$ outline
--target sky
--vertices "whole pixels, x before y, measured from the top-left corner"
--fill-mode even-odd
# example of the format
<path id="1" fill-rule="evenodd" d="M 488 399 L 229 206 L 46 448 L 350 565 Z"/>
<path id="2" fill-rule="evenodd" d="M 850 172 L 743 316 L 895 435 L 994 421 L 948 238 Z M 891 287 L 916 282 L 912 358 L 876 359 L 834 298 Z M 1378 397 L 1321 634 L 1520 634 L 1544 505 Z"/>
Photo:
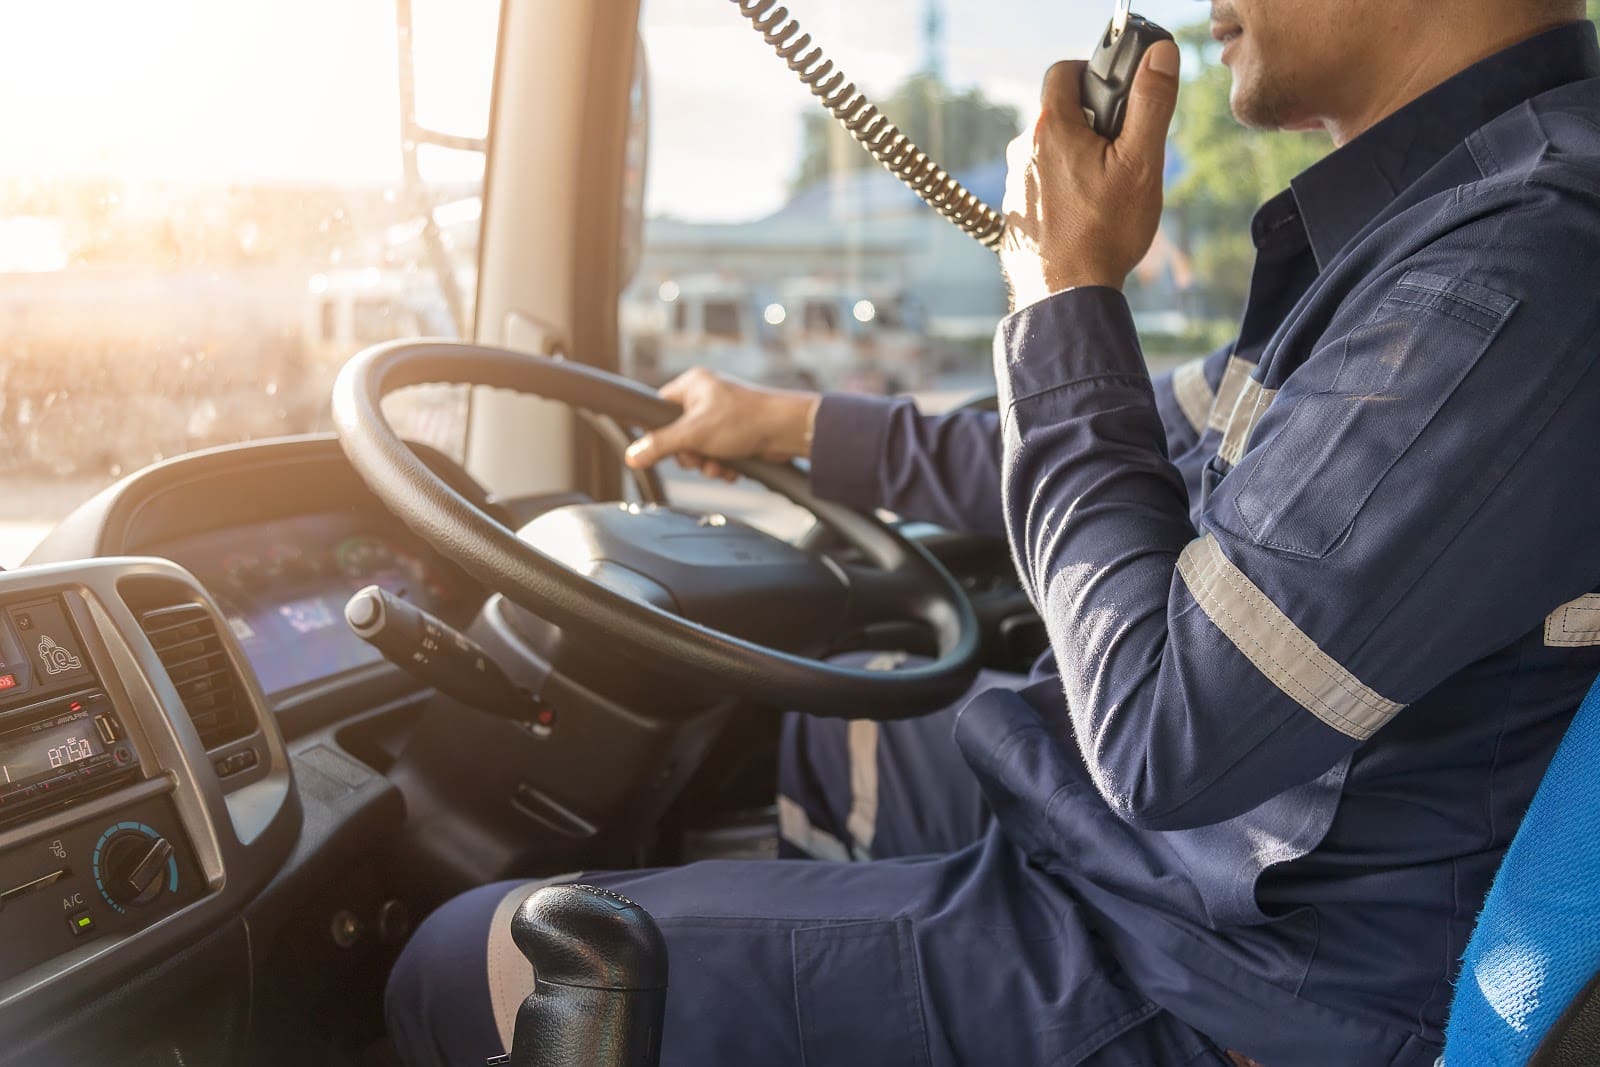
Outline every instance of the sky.
<path id="1" fill-rule="evenodd" d="M 780 206 L 799 151 L 800 112 L 818 105 L 741 17 L 731 0 L 645 0 L 642 21 L 652 80 L 652 149 L 647 190 L 647 211 L 703 221 L 755 218 Z M 1039 85 L 1046 68 L 1060 58 L 1085 57 L 1112 14 L 1108 0 L 946 0 L 946 74 L 952 85 L 979 87 L 992 98 L 1017 106 L 1025 116 L 1037 109 Z M 922 65 L 924 0 L 785 0 L 785 4 L 837 64 L 869 94 L 883 95 Z M 1205 19 L 1209 7 L 1194 0 L 1145 0 L 1135 6 L 1144 15 L 1171 28 Z"/>
<path id="2" fill-rule="evenodd" d="M 393 0 L 4 0 L 0 8 L 0 175 L 205 179 L 226 181 L 394 181 L 399 165 Z M 815 103 L 726 0 L 644 0 L 643 28 L 652 79 L 652 146 L 647 194 L 649 212 L 703 221 L 755 218 L 780 206 L 798 153 L 800 113 Z M 1035 106 L 1041 73 L 1057 58 L 1084 55 L 1110 15 L 1110 0 L 945 0 L 947 75 L 958 86 L 973 86 L 1026 112 Z M 497 0 L 415 0 L 420 113 L 423 121 L 457 133 L 484 133 L 492 73 Z M 866 91 L 884 93 L 922 64 L 924 0 L 788 0 L 787 6 Z M 1172 26 L 1200 20 L 1207 8 L 1190 0 L 1145 0 L 1142 13 Z M 440 164 L 438 174 L 470 172 L 476 161 Z"/>
<path id="3" fill-rule="evenodd" d="M 207 177 L 223 180 L 388 180 L 399 176 L 395 4 L 387 0 L 0 0 L 0 174 L 121 176 L 126 178 Z M 424 121 L 440 121 L 460 133 L 485 132 L 498 6 L 497 0 L 413 0 L 417 43 L 419 110 Z"/>

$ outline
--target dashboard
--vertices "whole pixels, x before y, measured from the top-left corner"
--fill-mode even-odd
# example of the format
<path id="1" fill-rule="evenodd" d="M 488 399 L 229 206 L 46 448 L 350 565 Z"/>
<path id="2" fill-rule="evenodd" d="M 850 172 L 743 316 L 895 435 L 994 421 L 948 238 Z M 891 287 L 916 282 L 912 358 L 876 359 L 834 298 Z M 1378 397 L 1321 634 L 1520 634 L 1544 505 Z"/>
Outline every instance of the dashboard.
<path id="1" fill-rule="evenodd" d="M 278 699 L 382 663 L 380 655 L 345 624 L 343 606 L 357 590 L 375 584 L 450 622 L 469 618 L 482 599 L 472 597 L 466 583 L 418 539 L 389 517 L 368 513 L 337 512 L 302 515 L 232 527 L 143 546 L 140 551 L 180 563 L 211 592 L 269 699 Z"/>
<path id="2" fill-rule="evenodd" d="M 344 624 L 343 607 L 353 593 L 374 583 L 454 625 L 466 626 L 488 597 L 480 585 L 412 533 L 382 505 L 349 466 L 334 437 L 318 435 L 255 443 L 191 454 L 141 471 L 92 499 L 54 529 L 29 558 L 28 564 L 123 556 L 158 557 L 179 564 L 205 588 L 240 646 L 284 732 L 290 737 L 419 689 L 410 676 L 389 664 Z M 415 448 L 462 495 L 494 514 L 496 506 L 451 460 L 421 445 Z"/>
<path id="3" fill-rule="evenodd" d="M 77 1012 L 113 1011 L 132 983 L 160 980 L 163 962 L 187 952 L 216 952 L 224 968 L 238 960 L 238 917 L 298 891 L 312 869 L 339 870 L 367 819 L 398 819 L 399 794 L 380 775 L 321 740 L 334 725 L 419 698 L 424 687 L 380 657 L 344 623 L 343 606 L 352 593 L 373 583 L 456 625 L 471 621 L 487 598 L 480 586 L 399 523 L 360 482 L 332 437 L 304 437 L 195 453 L 139 471 L 82 505 L 53 530 L 18 571 L 0 574 L 0 945 L 0 1033 L 64 1042 Z M 481 507 L 495 508 L 448 458 L 427 453 L 445 478 Z M 37 1062 L 22 1045 L 0 1043 L 0 1062 Z"/>
<path id="4" fill-rule="evenodd" d="M 119 559 L 33 567 L 0 576 L 0 941 L 0 1033 L 29 1034 L 81 1001 L 155 965 L 248 904 L 282 866 L 299 830 L 300 808 L 293 791 L 286 748 L 238 651 L 220 632 L 202 589 L 189 574 L 165 561 Z"/>

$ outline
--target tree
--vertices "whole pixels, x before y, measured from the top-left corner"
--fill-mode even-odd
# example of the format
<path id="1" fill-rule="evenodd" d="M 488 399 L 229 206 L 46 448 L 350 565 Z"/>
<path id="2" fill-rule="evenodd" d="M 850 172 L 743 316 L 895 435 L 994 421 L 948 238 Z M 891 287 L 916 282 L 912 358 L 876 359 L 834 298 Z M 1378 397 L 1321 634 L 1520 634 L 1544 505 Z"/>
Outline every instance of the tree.
<path id="1" fill-rule="evenodd" d="M 993 103 L 976 88 L 958 92 L 934 75 L 926 72 L 915 74 L 878 104 L 882 112 L 919 146 L 952 171 L 1004 158 L 1006 145 L 1020 132 L 1020 118 L 1015 107 Z M 802 155 L 790 187 L 797 190 L 835 173 L 879 166 L 874 159 L 853 142 L 848 133 L 827 113 L 813 110 L 802 115 Z"/>

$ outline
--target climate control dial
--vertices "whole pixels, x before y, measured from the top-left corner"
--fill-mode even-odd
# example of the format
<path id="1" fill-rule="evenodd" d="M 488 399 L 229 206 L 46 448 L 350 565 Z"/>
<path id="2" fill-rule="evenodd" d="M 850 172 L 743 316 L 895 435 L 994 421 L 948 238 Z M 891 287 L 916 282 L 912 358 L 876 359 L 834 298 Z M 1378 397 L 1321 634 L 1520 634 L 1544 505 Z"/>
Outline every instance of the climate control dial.
<path id="1" fill-rule="evenodd" d="M 172 844 L 158 832 L 143 823 L 123 822 L 110 827 L 101 836 L 93 853 L 93 871 L 97 887 L 108 904 L 118 912 L 147 905 L 164 892 L 175 892 L 178 884 L 177 862 Z"/>

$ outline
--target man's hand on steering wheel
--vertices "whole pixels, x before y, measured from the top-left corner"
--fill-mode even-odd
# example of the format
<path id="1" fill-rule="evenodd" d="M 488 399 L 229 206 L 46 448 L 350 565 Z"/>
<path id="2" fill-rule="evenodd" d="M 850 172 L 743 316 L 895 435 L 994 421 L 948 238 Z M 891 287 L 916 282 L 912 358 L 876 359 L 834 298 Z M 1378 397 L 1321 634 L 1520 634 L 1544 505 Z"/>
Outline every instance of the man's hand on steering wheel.
<path id="1" fill-rule="evenodd" d="M 810 455 L 811 432 L 820 398 L 815 392 L 784 390 L 751 385 L 696 366 L 660 388 L 661 396 L 683 407 L 683 414 L 672 422 L 639 438 L 626 452 L 626 463 L 636 469 L 647 468 L 672 455 L 681 467 L 732 483 L 738 475 L 718 460 L 760 459 L 779 464 Z"/>
<path id="2" fill-rule="evenodd" d="M 944 708 L 969 687 L 979 667 L 983 633 L 963 589 L 926 549 L 881 519 L 819 496 L 799 468 L 749 457 L 803 450 L 808 417 L 788 419 L 750 411 L 803 411 L 811 402 L 724 381 L 704 372 L 684 382 L 699 394 L 700 428 L 659 446 L 661 430 L 696 426 L 679 405 L 628 379 L 582 364 L 462 342 L 419 340 L 370 347 L 345 364 L 333 391 L 333 418 L 352 466 L 383 503 L 425 541 L 513 607 L 570 635 L 581 635 L 631 670 L 656 670 L 707 692 L 824 716 L 857 714 L 866 707 L 879 719 L 912 717 Z M 548 510 L 516 532 L 464 496 L 419 459 L 384 416 L 382 398 L 407 386 L 440 382 L 505 389 L 550 400 L 658 434 L 654 458 L 692 447 L 706 448 L 724 465 L 805 509 L 849 546 L 845 559 L 825 558 L 731 518 L 677 507 L 576 503 Z M 930 638 L 937 657 L 893 672 L 871 671 L 826 659 L 842 639 L 911 626 Z"/>

